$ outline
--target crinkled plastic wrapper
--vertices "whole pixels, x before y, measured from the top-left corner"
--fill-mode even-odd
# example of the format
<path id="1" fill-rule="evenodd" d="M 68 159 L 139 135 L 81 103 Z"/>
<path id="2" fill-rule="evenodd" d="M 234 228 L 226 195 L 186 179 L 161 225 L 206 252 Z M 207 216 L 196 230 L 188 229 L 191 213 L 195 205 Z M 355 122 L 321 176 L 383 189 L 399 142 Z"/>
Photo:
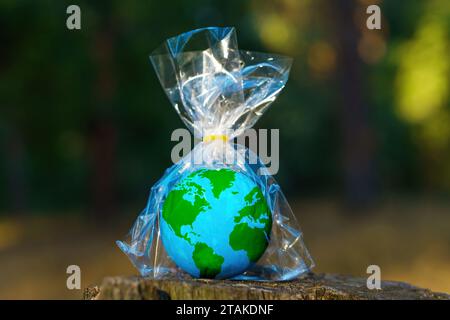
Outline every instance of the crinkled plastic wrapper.
<path id="1" fill-rule="evenodd" d="M 310 270 L 313 266 L 313 262 L 303 242 L 302 234 L 295 217 L 281 189 L 257 155 L 242 145 L 233 143 L 233 139 L 252 126 L 276 98 L 285 86 L 291 64 L 291 59 L 283 56 L 238 50 L 236 36 L 234 28 L 221 28 L 211 27 L 188 32 L 167 40 L 150 57 L 163 88 L 183 121 L 196 138 L 202 139 L 188 155 L 168 169 L 157 183 L 152 187 L 146 208 L 141 213 L 134 224 L 127 239 L 116 243 L 129 258 L 142 275 L 154 278 L 175 277 L 184 278 L 189 276 L 174 263 L 168 255 L 161 240 L 160 226 L 163 204 L 170 190 L 182 179 L 199 168 L 226 168 L 243 173 L 259 186 L 266 200 L 272 214 L 272 227 L 268 246 L 261 258 L 246 271 L 232 279 L 273 280 L 290 280 Z M 205 137 L 226 137 L 226 139 L 205 139 Z"/>

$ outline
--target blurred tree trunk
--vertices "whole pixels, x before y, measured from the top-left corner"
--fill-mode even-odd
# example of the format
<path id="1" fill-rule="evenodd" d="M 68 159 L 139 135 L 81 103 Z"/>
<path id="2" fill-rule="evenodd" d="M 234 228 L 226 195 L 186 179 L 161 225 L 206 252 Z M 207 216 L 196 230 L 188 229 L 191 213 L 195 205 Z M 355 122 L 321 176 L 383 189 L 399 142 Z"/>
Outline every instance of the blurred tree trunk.
<path id="1" fill-rule="evenodd" d="M 374 139 L 369 120 L 369 105 L 363 100 L 364 80 L 361 73 L 362 63 L 358 54 L 358 44 L 360 33 L 355 22 L 355 13 L 358 3 L 354 0 L 331 1 L 334 7 L 336 40 L 338 48 L 338 77 L 340 85 L 340 102 L 339 119 L 341 131 L 342 145 L 343 178 L 345 197 L 348 204 L 352 206 L 364 206 L 370 204 L 375 194 L 374 179 Z"/>
<path id="2" fill-rule="evenodd" d="M 25 149 L 22 135 L 19 129 L 14 125 L 7 126 L 6 138 L 4 145 L 5 166 L 7 181 L 7 188 L 10 210 L 15 213 L 22 213 L 26 208 L 26 188 L 25 165 Z"/>
<path id="3" fill-rule="evenodd" d="M 115 169 L 116 147 L 116 127 L 112 116 L 112 112 L 114 97 L 116 90 L 116 81 L 114 75 L 114 59 L 113 55 L 114 49 L 114 40 L 113 25 L 108 17 L 102 28 L 93 38 L 92 51 L 94 63 L 97 68 L 97 77 L 94 86 L 93 101 L 94 109 L 89 124 L 88 135 L 88 139 L 91 169 L 90 180 L 90 190 L 92 204 L 92 208 L 96 217 L 101 218 L 115 214 Z"/>
<path id="4" fill-rule="evenodd" d="M 0 157 L 3 158 L 5 171 L 5 188 L 6 195 L 5 200 L 7 208 L 15 213 L 22 213 L 26 210 L 27 202 L 27 180 L 25 166 L 26 151 L 23 133 L 20 128 L 19 105 L 11 102 L 7 102 L 9 97 L 2 97 L 0 120 Z M 0 52 L 0 73 L 3 74 L 14 62 L 14 58 L 16 54 L 13 49 L 14 37 L 11 28 L 5 20 L 0 19 L 0 41 L 2 45 Z M 9 79 L 7 75 L 5 79 Z"/>

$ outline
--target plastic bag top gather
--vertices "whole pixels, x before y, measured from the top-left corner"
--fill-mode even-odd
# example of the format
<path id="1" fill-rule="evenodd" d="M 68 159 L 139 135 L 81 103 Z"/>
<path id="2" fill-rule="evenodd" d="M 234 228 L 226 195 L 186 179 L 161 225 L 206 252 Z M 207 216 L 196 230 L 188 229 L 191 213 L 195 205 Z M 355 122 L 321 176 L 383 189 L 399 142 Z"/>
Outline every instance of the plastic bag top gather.
<path id="1" fill-rule="evenodd" d="M 292 60 L 287 57 L 271 54 L 243 51 L 238 49 L 235 29 L 231 27 L 220 28 L 210 27 L 187 32 L 175 37 L 170 38 L 151 54 L 150 58 L 166 94 L 186 125 L 194 134 L 198 138 L 213 134 L 226 134 L 230 139 L 241 134 L 246 129 L 252 127 L 285 86 L 288 76 Z"/>

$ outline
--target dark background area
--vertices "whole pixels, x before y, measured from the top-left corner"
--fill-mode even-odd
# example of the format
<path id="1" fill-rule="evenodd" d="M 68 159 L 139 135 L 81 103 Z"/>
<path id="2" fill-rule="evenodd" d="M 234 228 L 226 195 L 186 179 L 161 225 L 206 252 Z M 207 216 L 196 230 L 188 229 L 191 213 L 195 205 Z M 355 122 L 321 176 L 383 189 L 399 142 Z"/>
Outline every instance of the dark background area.
<path id="1" fill-rule="evenodd" d="M 256 128 L 280 129 L 280 170 L 276 177 L 299 218 L 318 271 L 352 273 L 363 277 L 368 264 L 380 264 L 383 276 L 411 282 L 437 290 L 450 291 L 450 58 L 450 2 L 443 0 L 382 0 L 170 1 L 5 1 L 0 6 L 0 298 L 80 297 L 81 293 L 65 288 L 65 268 L 70 264 L 81 265 L 84 286 L 107 275 L 134 273 L 126 257 L 119 252 L 113 241 L 122 238 L 145 203 L 151 186 L 171 164 L 170 152 L 175 143 L 170 141 L 171 131 L 184 126 L 165 95 L 149 62 L 148 54 L 167 38 L 189 30 L 207 26 L 235 26 L 241 49 L 278 53 L 294 57 L 294 62 L 288 83 L 282 94 L 257 124 Z M 382 30 L 367 30 L 366 7 L 378 3 L 382 12 Z M 81 7 L 82 30 L 68 30 L 66 9 L 72 3 Z"/>

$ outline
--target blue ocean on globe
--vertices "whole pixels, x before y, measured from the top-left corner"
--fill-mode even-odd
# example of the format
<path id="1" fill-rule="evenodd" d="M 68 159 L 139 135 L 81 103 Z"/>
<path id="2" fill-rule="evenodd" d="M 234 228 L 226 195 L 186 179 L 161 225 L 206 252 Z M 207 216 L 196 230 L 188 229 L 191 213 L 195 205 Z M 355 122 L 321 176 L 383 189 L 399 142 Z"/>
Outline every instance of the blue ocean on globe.
<path id="1" fill-rule="evenodd" d="M 162 240 L 165 250 L 176 265 L 194 277 L 225 279 L 241 274 L 246 270 L 262 256 L 269 242 L 272 223 L 272 216 L 265 199 L 259 187 L 245 174 L 228 169 L 199 169 L 189 174 L 176 184 L 166 197 L 161 214 L 160 227 Z"/>

